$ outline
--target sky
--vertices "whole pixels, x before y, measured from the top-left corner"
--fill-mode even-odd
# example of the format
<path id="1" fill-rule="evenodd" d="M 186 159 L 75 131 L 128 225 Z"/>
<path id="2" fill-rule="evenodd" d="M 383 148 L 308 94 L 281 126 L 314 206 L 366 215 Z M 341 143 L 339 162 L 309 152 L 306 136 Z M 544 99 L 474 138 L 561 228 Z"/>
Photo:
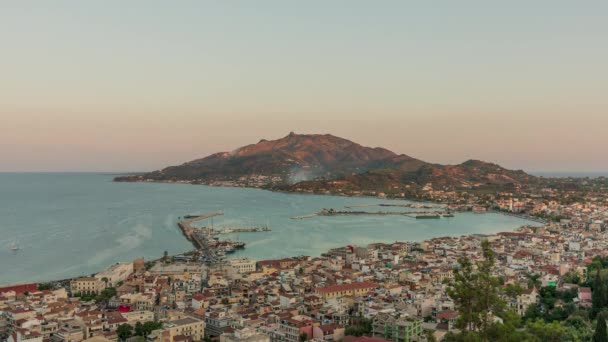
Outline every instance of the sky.
<path id="1" fill-rule="evenodd" d="M 369 146 L 380 146 L 430 162 L 455 164 L 472 158 L 495 162 L 509 168 L 531 171 L 607 171 L 608 167 L 608 1 L 416 1 L 265 1 L 2 1 L 0 5 L 0 171 L 149 171 L 266 139 L 280 138 L 290 133 L 330 133 Z"/>

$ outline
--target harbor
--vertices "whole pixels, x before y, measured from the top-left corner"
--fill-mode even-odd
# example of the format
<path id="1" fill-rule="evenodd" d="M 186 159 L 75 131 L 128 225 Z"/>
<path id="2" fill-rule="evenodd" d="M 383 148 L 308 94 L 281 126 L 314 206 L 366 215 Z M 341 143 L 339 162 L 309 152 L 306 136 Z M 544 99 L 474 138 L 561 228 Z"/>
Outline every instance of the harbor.
<path id="1" fill-rule="evenodd" d="M 243 233 L 270 232 L 271 228 L 267 225 L 248 227 L 232 227 L 220 229 L 214 229 L 212 222 L 209 226 L 198 227 L 194 225 L 197 222 L 212 219 L 217 216 L 223 216 L 224 212 L 216 212 L 212 213 L 199 215 L 187 215 L 180 219 L 177 224 L 185 238 L 192 243 L 194 247 L 202 253 L 202 260 L 211 263 L 220 261 L 228 254 L 235 252 L 236 250 L 245 248 L 246 242 L 234 241 L 229 239 L 221 240 L 214 236 L 224 234 Z"/>

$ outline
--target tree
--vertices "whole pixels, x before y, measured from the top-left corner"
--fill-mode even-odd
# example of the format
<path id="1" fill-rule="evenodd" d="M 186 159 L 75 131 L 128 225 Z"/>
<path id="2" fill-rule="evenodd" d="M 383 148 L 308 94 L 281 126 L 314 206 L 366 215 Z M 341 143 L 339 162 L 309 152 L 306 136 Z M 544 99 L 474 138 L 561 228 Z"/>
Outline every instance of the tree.
<path id="1" fill-rule="evenodd" d="M 539 319 L 534 321 L 529 321 L 526 325 L 526 331 L 530 334 L 535 337 L 540 341 L 547 342 L 551 342 L 570 341 L 571 337 L 567 329 L 558 322 L 546 323 L 543 319 Z"/>
<path id="2" fill-rule="evenodd" d="M 528 279 L 528 288 L 534 288 L 532 287 L 540 288 L 542 284 L 540 280 L 540 274 L 527 274 L 526 276 Z"/>
<path id="3" fill-rule="evenodd" d="M 163 262 L 165 262 L 166 263 L 168 259 L 168 251 L 165 250 L 163 253 Z"/>
<path id="4" fill-rule="evenodd" d="M 603 314 L 598 315 L 596 328 L 595 332 L 593 336 L 593 342 L 608 342 L 608 336 L 606 324 L 606 318 L 605 314 L 601 313 Z"/>
<path id="5" fill-rule="evenodd" d="M 474 305 L 476 294 L 475 284 L 478 276 L 473 271 L 473 266 L 470 259 L 465 257 L 458 258 L 459 267 L 454 272 L 454 279 L 450 287 L 447 292 L 454 301 L 458 309 L 459 315 L 456 325 L 458 328 L 467 331 L 473 331 L 478 323 L 478 321 L 474 311 L 475 309 Z"/>
<path id="6" fill-rule="evenodd" d="M 143 324 L 142 326 L 141 322 L 137 322 L 135 326 L 134 333 L 137 336 L 144 336 Z"/>
<path id="7" fill-rule="evenodd" d="M 155 330 L 160 329 L 164 326 L 163 325 L 161 322 L 155 321 L 148 321 L 143 324 L 143 329 L 144 337 L 148 336 L 151 332 Z"/>
<path id="8" fill-rule="evenodd" d="M 603 281 L 600 268 L 599 267 L 596 271 L 595 279 L 594 279 L 592 291 L 592 307 L 591 316 L 592 318 L 596 317 L 599 312 L 607 306 L 608 302 L 606 285 Z"/>
<path id="9" fill-rule="evenodd" d="M 53 284 L 51 283 L 40 283 L 42 284 L 38 284 L 38 290 L 40 291 L 49 290 L 53 290 L 54 288 Z"/>
<path id="10" fill-rule="evenodd" d="M 488 330 L 492 322 L 492 315 L 500 315 L 504 310 L 505 305 L 501 297 L 500 290 L 500 280 L 492 275 L 494 270 L 495 258 L 495 254 L 491 248 L 487 240 L 482 242 L 482 248 L 483 260 L 475 264 L 477 269 L 474 270 L 473 264 L 469 258 L 463 257 L 458 259 L 459 266 L 454 272 L 454 278 L 447 291 L 449 295 L 455 302 L 459 315 L 456 325 L 459 329 L 463 330 L 463 336 L 469 336 L 470 339 L 472 335 L 477 335 L 484 341 L 488 341 Z"/>
<path id="11" fill-rule="evenodd" d="M 100 292 L 95 298 L 95 301 L 99 303 L 100 302 L 107 302 L 113 297 L 117 294 L 116 289 L 111 287 L 108 287 Z"/>
<path id="12" fill-rule="evenodd" d="M 119 338 L 119 339 L 123 341 L 132 336 L 133 328 L 131 325 L 127 324 L 121 324 L 117 329 L 116 331 Z"/>
<path id="13" fill-rule="evenodd" d="M 353 324 L 347 326 L 345 330 L 345 335 L 357 336 L 361 336 L 369 334 L 372 332 L 372 319 L 363 318 L 361 319 L 357 319 L 356 322 L 352 322 Z"/>
<path id="14" fill-rule="evenodd" d="M 515 283 L 517 284 L 507 284 L 505 288 L 505 294 L 510 297 L 513 298 L 515 298 L 523 293 L 523 288 L 519 285 L 521 284 Z"/>
<path id="15" fill-rule="evenodd" d="M 498 279 L 492 275 L 495 263 L 495 254 L 490 245 L 489 241 L 485 240 L 482 243 L 482 253 L 484 258 L 483 261 L 477 263 L 478 267 L 478 283 L 479 297 L 478 310 L 480 314 L 480 329 L 483 340 L 487 340 L 486 332 L 492 322 L 491 314 L 500 314 L 504 309 L 504 303 L 500 295 L 500 284 Z"/>
<path id="16" fill-rule="evenodd" d="M 299 336 L 299 338 L 300 342 L 306 342 L 308 339 L 308 335 L 305 333 L 301 333 Z"/>
<path id="17" fill-rule="evenodd" d="M 582 280 L 579 273 L 575 271 L 568 271 L 563 277 L 563 281 L 566 283 L 579 284 L 583 281 Z"/>

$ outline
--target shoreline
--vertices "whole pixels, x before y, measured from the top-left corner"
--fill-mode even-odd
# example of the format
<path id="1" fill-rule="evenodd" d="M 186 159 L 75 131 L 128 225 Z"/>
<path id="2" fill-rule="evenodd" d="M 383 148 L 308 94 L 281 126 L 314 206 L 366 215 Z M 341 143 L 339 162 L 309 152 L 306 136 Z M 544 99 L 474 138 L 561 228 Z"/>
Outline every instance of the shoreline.
<path id="1" fill-rule="evenodd" d="M 114 182 L 117 183 L 166 183 L 173 184 L 196 185 L 201 185 L 211 187 L 240 188 L 245 189 L 255 189 L 278 193 L 283 193 L 287 195 L 291 195 L 295 194 L 300 195 L 319 195 L 339 197 L 368 198 L 378 200 L 407 201 L 414 203 L 444 204 L 446 203 L 428 201 L 414 200 L 403 198 L 387 198 L 365 195 L 344 195 L 334 194 L 314 193 L 302 192 L 280 191 L 258 187 L 233 186 L 213 185 L 190 183 L 162 182 L 164 181 L 153 182 L 140 181 L 136 182 Z M 42 284 L 47 283 L 56 283 L 69 282 L 70 280 L 93 275 L 101 271 L 103 269 L 99 269 L 89 273 L 84 273 L 76 274 L 58 279 L 50 279 L 26 281 L 19 281 L 16 283 L 8 283 L 0 285 L 1 286 L 7 286 L 15 284 L 32 283 Z M 516 217 L 531 222 L 542 223 L 536 220 L 532 220 L 528 217 L 515 215 L 511 215 L 499 211 L 489 210 L 486 213 L 502 214 L 506 216 Z M 179 256 L 193 251 L 192 248 L 179 253 L 170 255 L 171 256 Z M 145 262 L 156 262 L 162 258 L 156 257 Z M 519 225 L 508 231 L 514 231 L 526 225 Z M 233 257 L 241 257 L 238 251 Z M 108 267 L 114 263 L 109 263 L 101 268 Z M 320 255 L 327 251 L 323 251 L 318 254 Z M 403 240 L 406 241 L 417 241 L 415 240 Z M 331 248 L 341 247 L 338 245 Z M 163 252 L 160 250 L 158 254 L 159 255 Z M 493 234 L 497 234 L 500 232 L 492 233 Z M 425 242 L 426 239 L 420 240 Z M 468 235 L 475 235 L 473 234 L 465 234 Z"/>
<path id="2" fill-rule="evenodd" d="M 281 190 L 262 187 L 252 186 L 221 185 L 217 185 L 200 183 L 175 181 L 163 181 L 159 180 L 149 181 L 145 180 L 139 181 L 117 181 L 113 179 L 111 183 L 142 183 L 165 184 L 185 185 L 204 186 L 218 188 L 230 188 L 253 189 L 263 190 L 275 193 L 288 194 L 327 196 L 355 198 L 366 198 L 384 200 L 407 201 L 418 203 L 442 204 L 447 205 L 450 203 L 448 203 L 402 197 L 381 197 L 377 196 L 360 194 L 356 195 L 329 193 L 324 193 L 295 191 Z"/>
<path id="3" fill-rule="evenodd" d="M 37 281 L 23 281 L 16 283 L 0 284 L 0 287 L 4 287 L 28 284 L 67 284 L 71 281 L 79 278 L 93 276 L 108 267 L 116 263 L 117 262 L 106 265 L 103 269 L 84 275 L 72 276 L 67 278 L 47 280 Z M 524 224 L 517 227 L 510 231 L 503 231 L 492 233 L 478 233 L 458 235 L 447 235 L 452 237 L 475 236 L 490 236 L 497 235 L 501 233 L 516 232 L 521 228 L 529 226 Z M 397 240 L 400 242 L 421 242 L 442 237 L 446 235 L 441 235 L 418 241 L 414 240 Z M 175 257 L 194 252 L 198 249 L 190 249 L 190 250 L 167 256 L 170 257 Z M 147 263 L 151 262 L 156 263 L 162 260 L 162 257 L 144 261 Z M 496 211 L 489 211 L 484 213 L 478 213 L 481 214 L 504 214 Z M 229 257 L 225 259 L 236 258 L 242 258 L 237 251 L 233 257 Z M 390 243 L 377 240 L 367 244 L 366 245 L 377 243 Z M 292 258 L 304 255 L 291 255 L 283 258 Z M 318 257 L 321 257 L 330 250 L 319 253 Z M 337 246 L 330 247 L 330 249 L 342 247 L 344 245 L 335 245 Z M 526 218 L 513 215 L 504 215 L 524 219 Z M 313 255 L 306 255 L 312 257 L 316 257 Z"/>

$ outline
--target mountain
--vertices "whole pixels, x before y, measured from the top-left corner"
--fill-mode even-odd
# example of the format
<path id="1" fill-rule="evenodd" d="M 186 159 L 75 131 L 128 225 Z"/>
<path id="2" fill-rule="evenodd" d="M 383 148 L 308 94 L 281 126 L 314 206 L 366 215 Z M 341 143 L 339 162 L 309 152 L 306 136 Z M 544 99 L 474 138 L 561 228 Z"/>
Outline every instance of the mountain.
<path id="1" fill-rule="evenodd" d="M 229 152 L 217 153 L 204 158 L 191 161 L 178 166 L 173 166 L 157 171 L 138 176 L 117 177 L 117 181 L 155 180 L 160 181 L 206 181 L 230 180 L 242 177 L 254 177 L 263 176 L 279 179 L 283 182 L 290 183 L 320 177 L 333 178 L 352 173 L 361 173 L 373 168 L 382 167 L 383 161 L 400 157 L 387 149 L 365 147 L 351 141 L 331 135 L 313 135 L 297 134 L 293 133 L 276 140 L 262 140 L 255 144 L 248 145 Z M 403 158 L 415 159 L 403 155 Z"/>
<path id="2" fill-rule="evenodd" d="M 403 154 L 399 155 L 386 149 L 366 147 L 345 139 L 331 135 L 305 134 L 292 133 L 277 140 L 261 140 L 257 143 L 245 146 L 232 151 L 213 154 L 207 157 L 145 174 L 117 177 L 114 181 L 159 181 L 200 183 L 207 184 L 263 187 L 291 191 L 342 191 L 346 190 L 357 191 L 363 190 L 378 191 L 409 188 L 420 188 L 430 184 L 433 189 L 450 189 L 484 187 L 507 188 L 522 184 L 533 182 L 536 178 L 521 171 L 508 170 L 498 165 L 477 160 L 471 160 L 455 165 L 443 165 L 428 163 Z"/>

